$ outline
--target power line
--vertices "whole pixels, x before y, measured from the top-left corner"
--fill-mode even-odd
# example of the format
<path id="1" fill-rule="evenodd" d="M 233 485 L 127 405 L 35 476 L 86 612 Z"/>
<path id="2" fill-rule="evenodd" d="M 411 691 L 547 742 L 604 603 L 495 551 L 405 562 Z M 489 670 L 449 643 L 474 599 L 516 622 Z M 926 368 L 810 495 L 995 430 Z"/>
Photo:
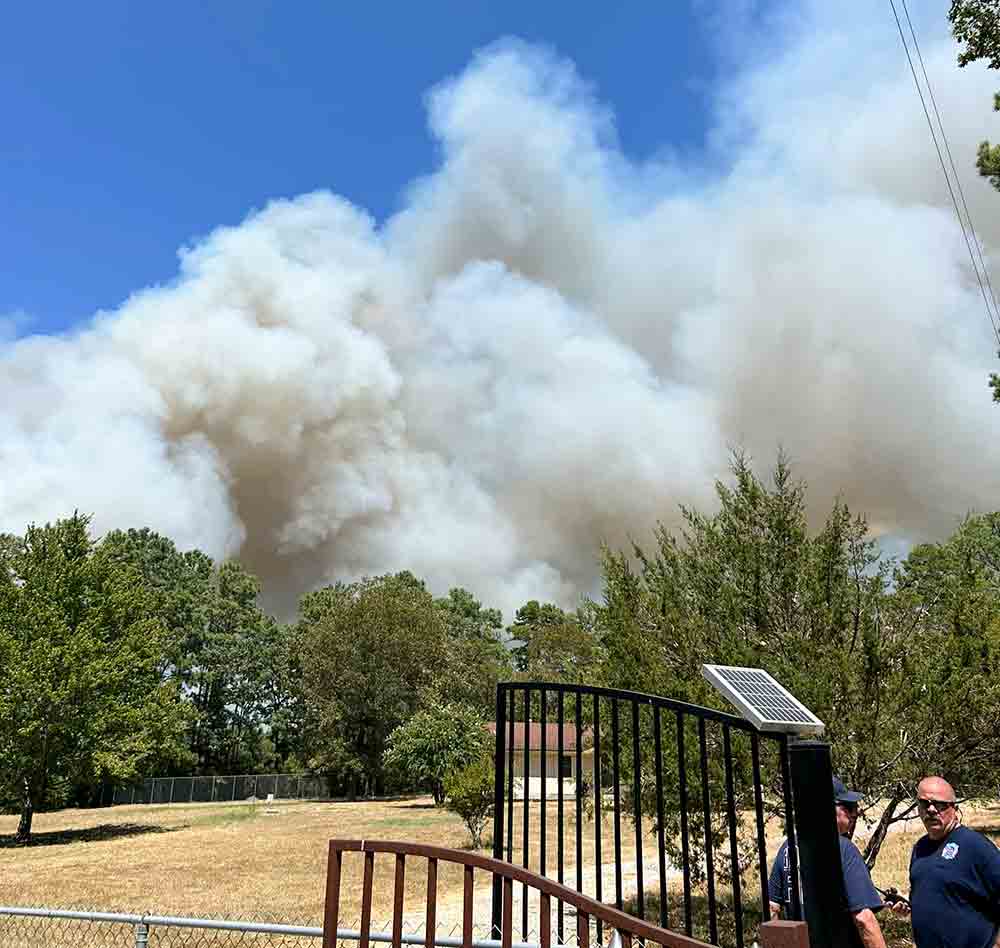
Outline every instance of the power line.
<path id="1" fill-rule="evenodd" d="M 901 0 L 931 99 L 952 168 L 968 221 L 968 227 L 962 213 L 932 120 L 894 0 L 889 0 L 909 66 L 948 189 L 983 299 L 991 326 L 1000 345 L 1000 312 L 981 250 L 951 153 L 923 61 L 905 2 Z M 978 250 L 982 273 L 973 246 Z"/>
<path id="2" fill-rule="evenodd" d="M 1000 306 L 990 278 L 989 270 L 983 254 L 981 242 L 978 240 L 970 211 L 964 193 L 960 177 L 957 170 L 929 77 L 927 73 L 918 40 L 910 17 L 906 0 L 901 0 L 902 6 L 929 95 L 934 113 L 943 139 L 950 166 L 970 229 L 980 265 L 993 303 L 994 311 L 1000 319 Z"/>

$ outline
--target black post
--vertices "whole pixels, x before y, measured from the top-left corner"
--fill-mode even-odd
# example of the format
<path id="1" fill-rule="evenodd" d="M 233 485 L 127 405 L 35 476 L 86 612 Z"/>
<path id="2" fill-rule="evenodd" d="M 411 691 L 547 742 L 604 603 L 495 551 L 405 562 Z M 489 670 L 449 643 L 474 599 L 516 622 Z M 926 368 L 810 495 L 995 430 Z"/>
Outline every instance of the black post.
<path id="1" fill-rule="evenodd" d="M 499 860 L 503 860 L 504 826 L 504 782 L 506 762 L 506 755 L 504 743 L 506 735 L 506 713 L 507 709 L 506 692 L 502 686 L 498 684 L 496 694 L 496 721 L 495 763 L 493 857 Z M 502 879 L 494 875 L 492 901 L 492 930 L 491 937 L 499 937 L 496 933 L 501 931 L 502 919 Z"/>
<path id="2" fill-rule="evenodd" d="M 856 942 L 852 921 L 847 911 L 839 842 L 834 807 L 830 746 L 823 741 L 790 741 L 788 745 L 799 869 L 802 883 L 803 910 L 809 933 L 810 948 L 851 948 Z"/>

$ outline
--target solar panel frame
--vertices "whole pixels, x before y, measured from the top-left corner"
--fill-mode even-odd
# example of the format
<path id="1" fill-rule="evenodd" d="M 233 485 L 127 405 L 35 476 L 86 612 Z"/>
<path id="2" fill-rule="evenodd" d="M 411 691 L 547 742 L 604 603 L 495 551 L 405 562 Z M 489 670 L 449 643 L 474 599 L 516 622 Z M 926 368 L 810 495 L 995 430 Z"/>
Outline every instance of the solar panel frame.
<path id="1" fill-rule="evenodd" d="M 702 674 L 724 698 L 737 708 L 741 715 L 760 731 L 776 732 L 800 735 L 818 735 L 823 733 L 825 726 L 823 722 L 768 673 L 764 669 L 748 667 L 702 664 Z"/>

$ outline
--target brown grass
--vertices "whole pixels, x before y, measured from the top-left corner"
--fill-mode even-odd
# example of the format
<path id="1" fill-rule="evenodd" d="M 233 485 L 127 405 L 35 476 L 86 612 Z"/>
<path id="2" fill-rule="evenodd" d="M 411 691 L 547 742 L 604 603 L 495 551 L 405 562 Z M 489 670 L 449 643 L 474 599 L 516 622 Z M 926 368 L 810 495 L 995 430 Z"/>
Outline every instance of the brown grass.
<path id="1" fill-rule="evenodd" d="M 0 904 L 283 921 L 300 924 L 321 924 L 328 839 L 335 837 L 403 840 L 463 849 L 469 837 L 458 817 L 432 805 L 429 797 L 386 802 L 243 804 L 197 804 L 119 807 L 38 814 L 35 819 L 35 844 L 22 849 L 9 844 L 18 818 L 0 815 Z M 462 869 L 442 864 L 438 879 L 438 916 L 442 926 L 453 926 L 461 919 Z M 425 916 L 426 861 L 413 859 L 407 863 L 405 907 L 408 925 L 416 928 Z M 341 924 L 355 929 L 360 918 L 361 856 L 345 855 Z M 373 923 L 381 928 L 391 920 L 394 860 L 387 856 L 376 859 Z M 614 828 L 609 818 L 602 825 L 603 898 L 614 899 Z M 621 851 L 626 894 L 634 888 L 634 829 L 623 818 Z M 593 893 L 596 879 L 593 822 L 585 822 L 583 858 L 586 891 Z M 476 925 L 489 927 L 490 877 L 476 873 Z M 572 886 L 576 878 L 572 807 L 566 805 L 565 878 Z M 555 876 L 557 838 L 556 807 L 551 802 L 546 819 L 548 871 Z M 531 867 L 538 869 L 540 825 L 537 802 L 532 802 L 530 815 Z M 515 804 L 514 860 L 521 861 L 522 810 Z M 655 854 L 655 844 L 646 841 L 647 867 Z M 520 890 L 515 893 L 515 917 L 520 918 Z"/>
<path id="2" fill-rule="evenodd" d="M 459 818 L 432 805 L 428 797 L 395 801 L 343 803 L 199 804 L 64 811 L 36 816 L 36 845 L 23 849 L 9 845 L 17 817 L 0 816 L 0 904 L 81 908 L 114 911 L 270 920 L 319 925 L 322 917 L 326 842 L 331 837 L 393 839 L 463 848 L 468 836 Z M 887 838 L 872 876 L 877 885 L 907 891 L 910 848 L 923 831 L 916 819 Z M 461 919 L 462 876 L 459 867 L 439 867 L 439 931 L 445 933 Z M 409 929 L 418 928 L 424 914 L 426 865 L 422 859 L 407 862 L 405 909 Z M 360 917 L 361 856 L 345 856 L 342 926 L 357 928 Z M 381 928 L 391 920 L 393 857 L 376 858 L 373 924 Z M 614 826 L 607 814 L 601 831 L 603 900 L 614 901 Z M 625 818 L 621 825 L 625 899 L 635 892 L 634 828 Z M 597 877 L 593 822 L 583 825 L 584 892 L 594 896 Z M 1000 805 L 965 811 L 966 824 L 1000 838 Z M 489 923 L 490 878 L 477 872 L 476 923 L 481 932 Z M 565 880 L 574 887 L 576 878 L 573 811 L 566 805 Z M 645 889 L 653 892 L 658 886 L 655 843 L 647 833 L 644 841 Z M 882 915 L 887 937 L 893 945 L 904 946 L 910 942 L 908 922 Z M 553 803 L 546 819 L 548 872 L 555 877 L 557 833 Z M 531 867 L 538 870 L 540 824 L 537 802 L 530 811 Z M 520 863 L 523 810 L 514 804 L 514 859 Z M 754 902 L 760 887 L 755 871 L 744 875 L 744 905 Z M 769 865 L 780 842 L 780 831 L 774 822 L 768 831 Z M 670 877 L 668 899 L 675 907 L 680 901 L 680 878 Z M 515 886 L 515 918 L 520 920 L 520 889 Z M 863 826 L 856 840 L 863 849 Z"/>
<path id="3" fill-rule="evenodd" d="M 35 816 L 36 844 L 26 848 L 0 848 L 0 903 L 218 917 L 269 919 L 319 925 L 322 915 L 327 840 L 334 836 L 397 839 L 462 847 L 468 834 L 456 817 L 421 799 L 386 802 L 250 804 L 115 807 L 110 809 L 60 811 Z M 0 816 L 0 836 L 13 833 L 17 818 Z M 360 865 L 351 869 L 360 882 Z M 346 905 L 347 914 L 361 915 Z"/>

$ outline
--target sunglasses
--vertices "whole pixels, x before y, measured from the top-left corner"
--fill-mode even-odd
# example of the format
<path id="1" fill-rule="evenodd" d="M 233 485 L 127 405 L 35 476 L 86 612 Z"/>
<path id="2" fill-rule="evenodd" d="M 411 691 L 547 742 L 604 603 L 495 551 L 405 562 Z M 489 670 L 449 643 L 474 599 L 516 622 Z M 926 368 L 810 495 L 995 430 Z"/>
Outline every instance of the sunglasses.
<path id="1" fill-rule="evenodd" d="M 915 801 L 920 809 L 926 811 L 932 806 L 939 812 L 943 812 L 955 806 L 957 801 L 939 800 L 928 798 L 919 798 Z"/>
<path id="2" fill-rule="evenodd" d="M 856 802 L 850 802 L 836 801 L 836 805 L 842 808 L 849 813 L 856 813 L 859 809 L 859 804 Z"/>

